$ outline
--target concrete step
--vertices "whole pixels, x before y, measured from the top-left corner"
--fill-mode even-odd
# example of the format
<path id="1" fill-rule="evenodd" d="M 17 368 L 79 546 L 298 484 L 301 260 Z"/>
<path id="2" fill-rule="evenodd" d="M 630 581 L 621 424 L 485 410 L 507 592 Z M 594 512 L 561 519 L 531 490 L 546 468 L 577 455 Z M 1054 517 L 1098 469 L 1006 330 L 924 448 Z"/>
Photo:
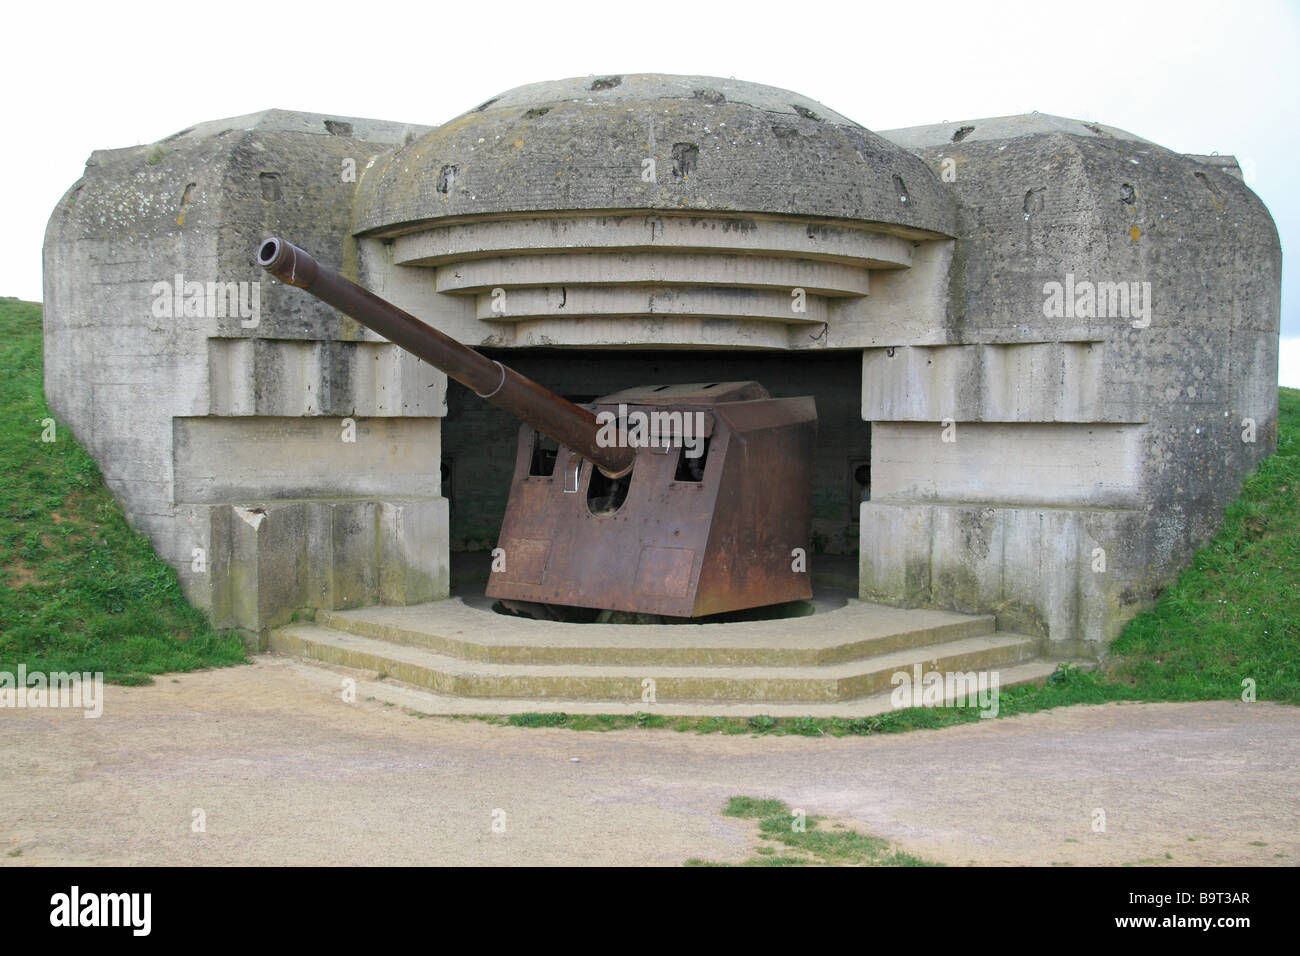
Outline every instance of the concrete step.
<path id="1" fill-rule="evenodd" d="M 375 672 L 442 694 L 469 697 L 571 699 L 641 702 L 645 679 L 652 679 L 658 701 L 746 701 L 820 703 L 855 699 L 890 689 L 892 676 L 899 671 L 965 672 L 994 669 L 1026 662 L 1036 654 L 1036 641 L 1029 636 L 1002 633 L 986 634 L 886 652 L 861 660 L 818 665 L 653 665 L 552 663 L 548 664 L 497 663 L 450 656 L 422 647 L 379 640 L 316 624 L 295 624 L 270 632 L 270 650 Z M 623 626 L 618 630 L 639 632 L 646 628 Z"/>
<path id="2" fill-rule="evenodd" d="M 575 700 L 549 701 L 526 698 L 479 698 L 440 694 L 393 678 L 375 679 L 375 672 L 298 658 L 292 663 L 295 670 L 323 692 L 338 696 L 342 677 L 355 681 L 356 699 L 400 707 L 408 712 L 429 715 L 506 715 L 559 711 L 569 714 L 610 714 L 628 716 L 646 712 L 666 717 L 722 717 L 743 719 L 756 716 L 834 718 L 850 719 L 875 716 L 895 710 L 889 690 L 849 700 L 824 703 L 706 700 L 643 702 L 639 697 L 634 700 Z M 1064 659 L 1038 658 L 998 669 L 999 688 L 1003 690 L 1018 685 L 1044 683 Z M 1072 660 L 1075 665 L 1084 668 L 1096 667 L 1096 661 Z"/>
<path id="3" fill-rule="evenodd" d="M 356 635 L 429 650 L 446 656 L 491 663 L 554 665 L 657 667 L 813 667 L 863 660 L 882 654 L 992 634 L 996 627 L 993 615 L 969 615 L 943 611 L 900 609 L 853 600 L 834 610 L 805 617 L 740 623 L 655 625 L 577 624 L 528 620 L 495 614 L 454 598 L 422 605 L 370 607 L 352 610 L 316 612 L 317 624 Z"/>

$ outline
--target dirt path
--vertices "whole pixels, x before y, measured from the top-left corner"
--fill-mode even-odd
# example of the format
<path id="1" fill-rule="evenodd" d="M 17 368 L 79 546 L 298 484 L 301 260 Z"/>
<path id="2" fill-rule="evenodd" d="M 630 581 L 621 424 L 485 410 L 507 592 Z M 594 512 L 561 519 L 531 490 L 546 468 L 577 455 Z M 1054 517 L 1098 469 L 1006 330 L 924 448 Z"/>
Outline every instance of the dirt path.
<path id="1" fill-rule="evenodd" d="M 950 863 L 1051 863 L 1296 864 L 1300 856 L 1300 709 L 1260 703 L 1121 705 L 1069 709 L 936 731 L 867 738 L 733 737 L 656 731 L 596 733 L 495 727 L 477 722 L 413 717 L 373 702 L 344 703 L 290 660 L 262 656 L 251 666 L 161 679 L 151 688 L 108 687 L 101 719 L 59 710 L 0 710 L 0 863 L 315 864 L 677 864 L 690 857 L 737 861 L 750 856 L 754 841 L 750 825 L 718 813 L 731 795 L 774 797 L 812 813 L 836 816 L 924 857 Z M 1106 832 L 1093 832 L 1094 811 L 1105 813 Z M 207 831 L 194 833 L 195 810 L 202 810 Z"/>

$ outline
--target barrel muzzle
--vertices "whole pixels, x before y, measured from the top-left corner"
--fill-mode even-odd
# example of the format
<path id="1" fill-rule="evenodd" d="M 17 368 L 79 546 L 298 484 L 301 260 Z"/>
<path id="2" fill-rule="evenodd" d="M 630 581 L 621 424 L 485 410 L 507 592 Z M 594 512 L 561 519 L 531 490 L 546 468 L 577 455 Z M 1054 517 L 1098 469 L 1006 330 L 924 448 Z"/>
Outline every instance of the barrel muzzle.
<path id="1" fill-rule="evenodd" d="M 319 267 L 316 261 L 310 254 L 298 247 L 279 238 L 272 237 L 263 241 L 258 252 L 258 264 L 277 279 L 286 284 L 309 290 L 319 274 Z"/>

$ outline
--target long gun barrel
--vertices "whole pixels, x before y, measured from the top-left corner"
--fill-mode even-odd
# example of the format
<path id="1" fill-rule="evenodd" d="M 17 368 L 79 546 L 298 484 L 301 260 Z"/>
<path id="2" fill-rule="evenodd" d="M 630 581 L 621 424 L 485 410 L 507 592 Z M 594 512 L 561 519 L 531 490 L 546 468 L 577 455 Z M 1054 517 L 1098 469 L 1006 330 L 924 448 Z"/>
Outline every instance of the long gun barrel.
<path id="1" fill-rule="evenodd" d="M 259 247 L 258 264 L 280 281 L 302 289 L 349 316 L 473 390 L 480 397 L 506 411 L 590 461 L 611 477 L 620 477 L 631 469 L 636 450 L 629 447 L 604 447 L 597 442 L 598 425 L 595 415 L 497 362 L 478 353 L 358 285 L 319 264 L 309 253 L 279 238 L 268 238 Z"/>

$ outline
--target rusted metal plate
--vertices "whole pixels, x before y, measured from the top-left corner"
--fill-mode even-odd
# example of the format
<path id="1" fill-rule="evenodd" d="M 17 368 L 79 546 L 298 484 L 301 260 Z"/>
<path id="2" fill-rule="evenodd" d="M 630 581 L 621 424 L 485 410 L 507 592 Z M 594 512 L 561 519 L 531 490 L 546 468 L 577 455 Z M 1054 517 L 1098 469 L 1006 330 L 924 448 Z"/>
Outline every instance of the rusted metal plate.
<path id="1" fill-rule="evenodd" d="M 755 399 L 711 404 L 713 427 L 699 481 L 682 477 L 682 448 L 639 450 L 623 499 L 615 510 L 591 483 L 603 480 L 587 463 L 580 463 L 576 492 L 565 492 L 563 477 L 578 457 L 561 447 L 552 475 L 532 475 L 534 429 L 521 428 L 510 497 L 499 541 L 506 567 L 490 576 L 488 597 L 683 617 L 694 617 L 812 597 L 806 560 L 796 561 L 795 549 L 811 549 L 811 468 L 817 415 L 811 398 Z M 537 538 L 551 542 L 541 581 L 533 579 L 533 559 L 513 563 L 514 550 Z M 658 411 L 701 411 L 667 405 Z M 592 404 L 594 412 L 610 406 Z"/>

